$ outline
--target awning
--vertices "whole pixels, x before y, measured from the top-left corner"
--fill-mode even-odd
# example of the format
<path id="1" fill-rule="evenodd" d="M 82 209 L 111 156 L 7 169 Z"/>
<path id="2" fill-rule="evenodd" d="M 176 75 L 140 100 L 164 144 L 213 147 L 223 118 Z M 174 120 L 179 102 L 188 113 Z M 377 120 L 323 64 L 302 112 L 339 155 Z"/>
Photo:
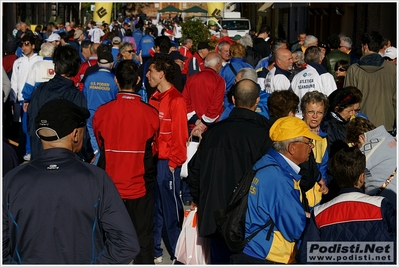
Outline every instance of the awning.
<path id="1" fill-rule="evenodd" d="M 265 10 L 273 5 L 273 2 L 267 2 L 263 4 L 258 10 L 258 12 L 264 12 Z"/>

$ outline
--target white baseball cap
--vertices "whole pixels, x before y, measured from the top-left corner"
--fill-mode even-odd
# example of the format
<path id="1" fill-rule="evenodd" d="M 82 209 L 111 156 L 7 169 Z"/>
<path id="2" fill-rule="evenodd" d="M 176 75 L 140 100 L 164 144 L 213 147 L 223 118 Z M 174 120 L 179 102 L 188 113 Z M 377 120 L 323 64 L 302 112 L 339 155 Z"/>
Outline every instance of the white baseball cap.
<path id="1" fill-rule="evenodd" d="M 55 33 L 53 33 L 48 37 L 50 38 L 46 39 L 47 42 L 60 41 L 61 38 L 59 34 Z"/>
<path id="2" fill-rule="evenodd" d="M 397 48 L 390 46 L 392 47 L 388 47 L 385 51 L 383 55 L 383 57 L 387 57 L 393 60 L 393 59 L 397 58 Z"/>

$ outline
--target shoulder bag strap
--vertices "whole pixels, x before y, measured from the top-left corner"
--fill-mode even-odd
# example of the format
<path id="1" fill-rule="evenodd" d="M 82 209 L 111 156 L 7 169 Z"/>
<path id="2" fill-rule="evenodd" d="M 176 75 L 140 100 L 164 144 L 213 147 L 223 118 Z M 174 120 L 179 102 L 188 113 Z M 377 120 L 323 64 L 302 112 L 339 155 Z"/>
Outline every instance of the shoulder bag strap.
<path id="1" fill-rule="evenodd" d="M 375 195 L 375 196 L 379 196 L 384 189 L 386 188 L 396 175 L 397 169 L 396 167 L 393 173 L 392 173 L 384 183 L 379 189 Z"/>
<path id="2" fill-rule="evenodd" d="M 236 76 L 237 76 L 237 72 L 234 67 L 233 67 L 231 63 L 227 64 L 231 67 L 230 68 L 234 74 Z"/>

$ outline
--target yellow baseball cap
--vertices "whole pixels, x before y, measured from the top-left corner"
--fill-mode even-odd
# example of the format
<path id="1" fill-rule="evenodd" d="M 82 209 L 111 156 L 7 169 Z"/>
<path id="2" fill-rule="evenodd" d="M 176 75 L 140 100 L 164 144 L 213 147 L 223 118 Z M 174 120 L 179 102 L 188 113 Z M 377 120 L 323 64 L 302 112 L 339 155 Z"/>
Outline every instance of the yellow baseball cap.
<path id="1" fill-rule="evenodd" d="M 277 142 L 292 139 L 303 136 L 314 140 L 323 140 L 320 136 L 312 132 L 304 121 L 296 117 L 287 116 L 279 119 L 275 121 L 275 122 L 270 129 L 269 134 L 272 141 Z"/>

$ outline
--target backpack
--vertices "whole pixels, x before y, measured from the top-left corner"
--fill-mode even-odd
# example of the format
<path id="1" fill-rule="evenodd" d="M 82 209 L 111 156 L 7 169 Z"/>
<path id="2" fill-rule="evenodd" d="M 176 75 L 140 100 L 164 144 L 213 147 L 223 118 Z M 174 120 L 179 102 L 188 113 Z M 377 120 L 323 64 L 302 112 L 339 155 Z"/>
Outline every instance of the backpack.
<path id="1" fill-rule="evenodd" d="M 269 166 L 278 166 L 275 164 L 269 164 L 254 170 L 252 167 L 245 173 L 236 186 L 226 208 L 220 209 L 214 212 L 214 215 L 217 227 L 217 231 L 231 251 L 235 253 L 240 253 L 244 249 L 245 245 L 261 231 L 270 225 L 270 227 L 266 239 L 269 240 L 274 227 L 274 223 L 271 218 L 266 224 L 246 238 L 245 237 L 245 223 L 246 213 L 248 206 L 248 195 L 253 179 L 258 171 Z"/>

